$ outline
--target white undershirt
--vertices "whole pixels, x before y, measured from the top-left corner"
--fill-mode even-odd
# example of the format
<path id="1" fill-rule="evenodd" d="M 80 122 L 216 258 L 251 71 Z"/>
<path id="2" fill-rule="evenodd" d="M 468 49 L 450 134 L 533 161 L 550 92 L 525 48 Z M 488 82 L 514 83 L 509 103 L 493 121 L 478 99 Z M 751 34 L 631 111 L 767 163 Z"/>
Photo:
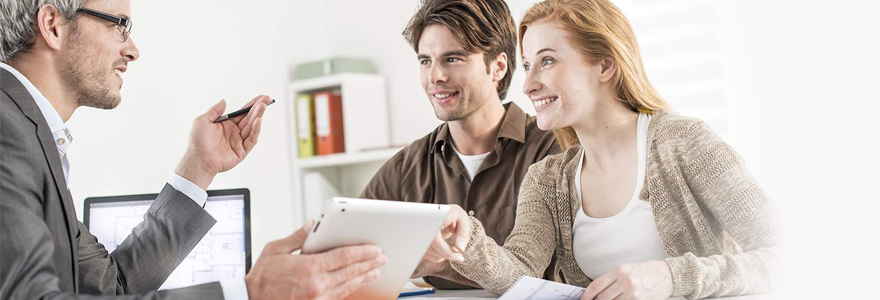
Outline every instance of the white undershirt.
<path id="1" fill-rule="evenodd" d="M 476 175 L 479 168 L 485 159 L 492 151 L 482 154 L 474 155 L 465 155 L 461 153 L 456 149 L 454 145 L 451 145 L 453 150 L 458 157 L 464 165 L 467 172 L 469 176 L 470 181 L 472 182 Z"/>
<path id="2" fill-rule="evenodd" d="M 658 234 L 649 202 L 638 199 L 644 181 L 646 169 L 646 157 L 647 129 L 652 116 L 641 112 L 638 119 L 637 139 L 638 149 L 638 170 L 635 190 L 627 206 L 619 213 L 613 216 L 605 218 L 595 218 L 585 215 L 583 207 L 579 207 L 573 226 L 573 250 L 575 259 L 582 271 L 590 278 L 595 279 L 620 265 L 667 258 L 667 254 L 663 247 Z M 585 153 L 581 150 L 577 171 L 574 177 L 578 201 L 581 202 L 581 174 Z"/>

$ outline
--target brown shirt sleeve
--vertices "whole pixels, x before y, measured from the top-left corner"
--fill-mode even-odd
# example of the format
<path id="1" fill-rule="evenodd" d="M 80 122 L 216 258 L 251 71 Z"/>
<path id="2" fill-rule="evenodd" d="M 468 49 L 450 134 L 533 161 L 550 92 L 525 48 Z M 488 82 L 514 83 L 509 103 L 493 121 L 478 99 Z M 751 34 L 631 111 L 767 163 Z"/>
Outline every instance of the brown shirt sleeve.
<path id="1" fill-rule="evenodd" d="M 400 185 L 402 174 L 401 166 L 405 156 L 406 148 L 396 154 L 383 165 L 370 181 L 366 187 L 361 193 L 359 198 L 385 200 L 390 200 L 403 201 L 401 193 Z"/>
<path id="2" fill-rule="evenodd" d="M 466 278 L 451 268 L 447 262 L 444 269 L 434 276 L 429 276 L 423 277 L 424 281 L 438 289 L 445 290 L 477 289 L 480 288 L 478 284 Z"/>
<path id="3" fill-rule="evenodd" d="M 370 181 L 359 197 L 367 199 L 374 199 L 404 201 L 401 191 L 402 174 L 404 174 L 402 168 L 403 162 L 406 156 L 404 149 L 387 161 L 379 170 Z M 478 285 L 465 278 L 447 266 L 441 274 L 437 274 L 439 277 L 431 276 L 424 277 L 426 282 L 439 289 L 470 289 L 479 288 Z M 458 282 L 467 283 L 462 284 Z"/>

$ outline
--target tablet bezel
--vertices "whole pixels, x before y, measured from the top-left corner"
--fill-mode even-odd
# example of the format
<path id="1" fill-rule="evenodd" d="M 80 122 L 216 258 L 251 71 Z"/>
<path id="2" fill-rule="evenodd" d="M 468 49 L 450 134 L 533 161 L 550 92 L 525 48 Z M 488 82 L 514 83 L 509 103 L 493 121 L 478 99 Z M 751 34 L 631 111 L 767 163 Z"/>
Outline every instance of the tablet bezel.
<path id="1" fill-rule="evenodd" d="M 401 290 L 424 255 L 450 211 L 450 207 L 446 205 L 335 197 L 326 202 L 321 216 L 313 228 L 304 244 L 302 254 L 319 253 L 343 246 L 366 244 L 378 245 L 389 259 L 387 265 L 380 269 L 380 277 L 365 286 L 351 295 L 346 299 L 397 299 Z"/>

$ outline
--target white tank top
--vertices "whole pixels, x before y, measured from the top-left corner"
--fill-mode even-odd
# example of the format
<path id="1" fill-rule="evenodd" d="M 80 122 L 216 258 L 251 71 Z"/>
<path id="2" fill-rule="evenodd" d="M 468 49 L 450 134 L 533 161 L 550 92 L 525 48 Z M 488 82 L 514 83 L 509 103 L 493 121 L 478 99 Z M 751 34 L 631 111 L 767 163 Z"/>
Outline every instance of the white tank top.
<path id="1" fill-rule="evenodd" d="M 582 271 L 590 278 L 595 279 L 614 268 L 623 264 L 638 263 L 651 260 L 658 260 L 666 258 L 667 254 L 663 247 L 658 234 L 649 202 L 638 199 L 644 181 L 646 169 L 646 156 L 647 130 L 652 115 L 640 113 L 638 120 L 637 138 L 638 150 L 638 168 L 635 191 L 628 204 L 621 212 L 613 216 L 605 218 L 593 218 L 586 215 L 582 207 L 578 210 L 573 226 L 573 251 L 575 259 Z M 585 153 L 581 150 L 577 171 L 574 177 L 578 201 L 582 201 L 581 196 L 581 172 Z"/>

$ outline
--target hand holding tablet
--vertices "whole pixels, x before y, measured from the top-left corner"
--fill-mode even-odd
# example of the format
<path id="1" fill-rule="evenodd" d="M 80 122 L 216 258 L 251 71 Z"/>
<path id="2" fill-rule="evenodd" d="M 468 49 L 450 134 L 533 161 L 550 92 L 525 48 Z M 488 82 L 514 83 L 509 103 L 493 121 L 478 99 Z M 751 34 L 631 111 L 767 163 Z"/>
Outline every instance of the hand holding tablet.
<path id="1" fill-rule="evenodd" d="M 308 224 L 290 236 L 268 243 L 254 266 L 245 278 L 249 299 L 312 299 L 319 296 L 335 299 L 343 298 L 379 277 L 381 267 L 385 266 L 388 260 L 379 247 L 371 245 L 361 245 L 336 248 L 330 251 L 316 254 L 290 255 L 295 251 L 300 250 L 313 227 L 312 223 Z M 282 285 L 283 289 L 274 288 Z"/>

